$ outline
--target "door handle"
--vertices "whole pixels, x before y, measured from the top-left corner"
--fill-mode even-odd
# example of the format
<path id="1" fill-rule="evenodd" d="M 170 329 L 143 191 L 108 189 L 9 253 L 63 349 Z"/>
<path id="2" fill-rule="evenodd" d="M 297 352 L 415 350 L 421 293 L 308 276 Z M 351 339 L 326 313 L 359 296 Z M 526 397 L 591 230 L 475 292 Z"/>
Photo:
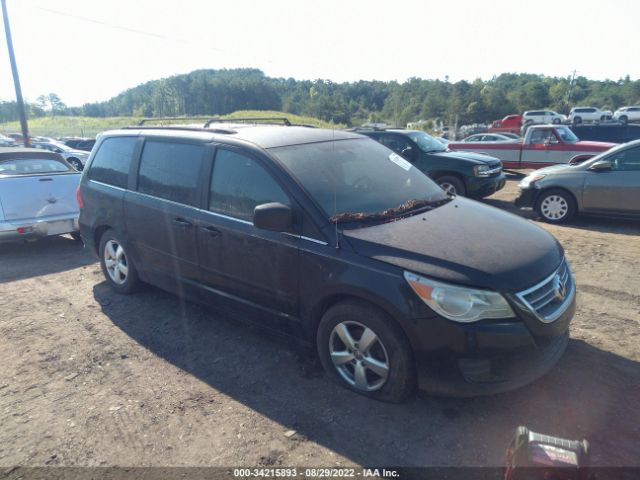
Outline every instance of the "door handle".
<path id="1" fill-rule="evenodd" d="M 215 237 L 216 237 L 220 235 L 221 234 L 220 230 L 219 230 L 212 226 L 201 226 L 203 227 L 199 227 L 210 235 L 208 236 Z"/>
<path id="2" fill-rule="evenodd" d="M 180 218 L 174 218 L 173 220 L 173 224 L 178 227 L 186 229 L 192 228 L 193 224 L 190 222 L 184 219 Z"/>
<path id="3" fill-rule="evenodd" d="M 41 178 L 38 180 L 42 182 L 47 181 L 53 181 L 53 178 Z"/>

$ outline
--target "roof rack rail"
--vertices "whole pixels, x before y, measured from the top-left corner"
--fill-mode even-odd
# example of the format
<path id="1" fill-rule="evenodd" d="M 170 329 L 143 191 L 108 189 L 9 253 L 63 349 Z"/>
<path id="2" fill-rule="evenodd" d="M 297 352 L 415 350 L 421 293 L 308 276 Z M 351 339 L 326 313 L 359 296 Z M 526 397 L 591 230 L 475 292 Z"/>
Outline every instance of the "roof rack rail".
<path id="1" fill-rule="evenodd" d="M 144 118 L 139 121 L 137 125 L 142 126 L 149 122 L 170 121 L 187 121 L 207 119 L 211 117 L 205 116 L 195 116 L 193 117 L 182 116 L 178 117 L 154 117 Z"/>
<path id="2" fill-rule="evenodd" d="M 267 117 L 245 118 L 223 118 L 217 117 L 215 118 L 209 118 L 205 123 L 203 128 L 207 128 L 213 123 L 267 123 L 271 122 L 271 124 L 283 124 L 286 126 L 292 126 L 292 123 L 285 117 Z"/>
<path id="3" fill-rule="evenodd" d="M 219 128 L 213 129 L 209 129 L 201 127 L 177 126 L 173 125 L 157 126 L 146 126 L 135 125 L 131 126 L 125 126 L 121 129 L 144 130 L 158 130 L 162 129 L 171 130 L 194 131 L 199 132 L 215 133 L 226 134 L 234 134 L 238 132 L 236 130 Z"/>

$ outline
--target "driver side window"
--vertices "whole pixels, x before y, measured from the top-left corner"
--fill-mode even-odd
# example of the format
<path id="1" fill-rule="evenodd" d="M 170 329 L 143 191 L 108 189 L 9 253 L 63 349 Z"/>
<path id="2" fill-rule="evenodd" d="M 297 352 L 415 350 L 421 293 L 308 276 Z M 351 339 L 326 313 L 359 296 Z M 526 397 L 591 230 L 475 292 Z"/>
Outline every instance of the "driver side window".
<path id="1" fill-rule="evenodd" d="M 209 210 L 248 221 L 252 221 L 255 207 L 265 203 L 278 202 L 290 207 L 291 203 L 288 196 L 266 170 L 258 163 L 247 156 L 228 150 L 221 149 L 216 153 L 210 186 Z"/>
<path id="2" fill-rule="evenodd" d="M 618 153 L 608 158 L 611 164 L 611 169 L 614 171 L 640 171 L 640 148 L 631 148 Z"/>
<path id="3" fill-rule="evenodd" d="M 392 150 L 396 153 L 403 156 L 406 160 L 413 160 L 413 148 L 410 142 L 406 139 L 400 136 L 392 135 L 382 135 L 378 138 L 379 142 Z"/>

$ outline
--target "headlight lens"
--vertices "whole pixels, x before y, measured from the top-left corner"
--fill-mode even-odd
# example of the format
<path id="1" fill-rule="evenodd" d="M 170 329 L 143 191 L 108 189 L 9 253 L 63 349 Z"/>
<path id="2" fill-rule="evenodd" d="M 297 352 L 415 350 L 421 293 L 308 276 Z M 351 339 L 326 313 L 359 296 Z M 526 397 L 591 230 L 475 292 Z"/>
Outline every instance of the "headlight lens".
<path id="1" fill-rule="evenodd" d="M 489 171 L 492 169 L 488 166 L 490 165 L 478 165 L 474 166 L 474 175 L 480 177 L 489 176 Z"/>
<path id="2" fill-rule="evenodd" d="M 468 323 L 486 319 L 513 318 L 515 314 L 502 295 L 496 292 L 462 287 L 448 284 L 423 277 L 406 271 L 404 277 L 416 294 L 430 307 L 437 313 L 446 318 L 457 322 Z"/>
<path id="3" fill-rule="evenodd" d="M 524 189 L 528 188 L 532 185 L 531 184 L 546 177 L 546 174 L 538 174 L 534 173 L 524 178 L 519 184 L 519 188 Z"/>

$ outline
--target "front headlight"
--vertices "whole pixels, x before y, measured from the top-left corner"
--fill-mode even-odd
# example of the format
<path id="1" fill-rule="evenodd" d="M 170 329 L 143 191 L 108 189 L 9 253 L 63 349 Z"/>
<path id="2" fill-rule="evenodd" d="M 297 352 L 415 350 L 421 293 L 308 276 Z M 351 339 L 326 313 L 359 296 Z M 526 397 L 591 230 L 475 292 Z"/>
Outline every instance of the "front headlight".
<path id="1" fill-rule="evenodd" d="M 501 294 L 488 290 L 482 290 L 462 287 L 433 280 L 408 272 L 404 272 L 404 277 L 416 294 L 430 307 L 437 313 L 446 318 L 457 322 L 468 323 L 490 318 L 494 319 L 515 317 L 514 312 Z"/>
<path id="2" fill-rule="evenodd" d="M 473 167 L 474 169 L 474 175 L 478 177 L 485 177 L 490 175 L 489 171 L 490 172 L 491 168 L 490 166 L 485 164 L 486 165 L 477 165 Z"/>
<path id="3" fill-rule="evenodd" d="M 526 189 L 531 187 L 533 183 L 546 177 L 546 174 L 538 174 L 534 173 L 530 175 L 529 175 L 522 180 L 519 184 L 519 188 L 524 189 Z"/>

